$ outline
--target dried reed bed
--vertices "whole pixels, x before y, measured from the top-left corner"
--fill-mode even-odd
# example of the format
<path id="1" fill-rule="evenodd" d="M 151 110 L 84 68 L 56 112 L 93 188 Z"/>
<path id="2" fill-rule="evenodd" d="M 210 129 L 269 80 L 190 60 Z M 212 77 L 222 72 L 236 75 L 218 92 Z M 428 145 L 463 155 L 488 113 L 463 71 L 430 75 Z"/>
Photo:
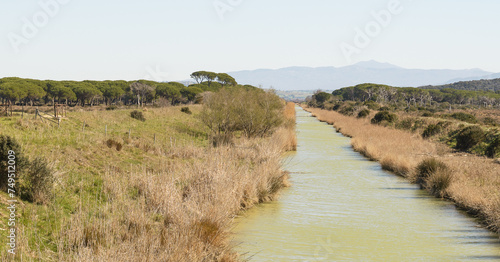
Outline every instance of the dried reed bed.
<path id="1" fill-rule="evenodd" d="M 284 133 L 279 135 L 287 139 L 284 144 L 285 146 L 285 150 L 288 151 L 296 151 L 297 149 L 297 139 L 295 131 L 296 123 L 296 116 L 295 103 L 291 102 L 287 102 L 284 111 L 285 122 L 284 127 L 286 127 L 279 130 L 277 131 Z"/>
<path id="2" fill-rule="evenodd" d="M 459 207 L 480 218 L 490 230 L 498 232 L 500 228 L 500 165 L 495 163 L 491 159 L 459 153 L 454 153 L 443 144 L 422 139 L 420 135 L 404 131 L 371 124 L 368 119 L 359 119 L 342 115 L 334 111 L 330 111 L 313 108 L 305 108 L 321 121 L 331 124 L 340 132 L 352 138 L 351 142 L 354 149 L 372 160 L 380 162 L 383 168 L 405 177 L 415 182 L 416 173 L 415 169 L 422 160 L 432 157 L 444 162 L 452 169 L 451 183 L 443 194 L 450 199 Z"/>
<path id="3" fill-rule="evenodd" d="M 62 159 L 57 167 L 58 197 L 55 203 L 45 206 L 26 205 L 28 212 L 22 209 L 23 222 L 18 225 L 17 252 L 15 258 L 4 252 L 0 254 L 0 261 L 112 261 L 239 261 L 239 256 L 232 249 L 228 240 L 228 231 L 233 218 L 240 212 L 262 202 L 275 199 L 280 189 L 288 185 L 288 174 L 281 170 L 281 156 L 295 138 L 294 125 L 286 124 L 275 132 L 272 137 L 250 139 L 240 138 L 234 145 L 215 148 L 204 145 L 208 142 L 201 126 L 194 116 L 183 114 L 178 108 L 150 109 L 146 116 L 148 120 L 143 124 L 129 119 L 127 111 L 104 111 L 94 118 L 94 112 L 73 113 L 71 121 L 80 123 L 71 129 L 65 126 L 61 130 L 35 125 L 26 127 L 13 123 L 0 129 L 13 134 L 26 145 L 35 143 L 37 147 L 27 147 L 29 154 L 50 151 L 55 147 L 59 149 L 53 156 L 45 155 L 52 159 Z M 102 123 L 108 124 L 108 137 L 103 134 Z M 80 126 L 85 121 L 88 125 L 83 133 Z M 197 113 L 200 108 L 192 105 L 190 109 Z M 124 146 L 121 150 L 115 148 L 116 143 Z M 132 136 L 127 132 L 132 127 Z M 18 129 L 22 132 L 12 132 Z"/>
<path id="4" fill-rule="evenodd" d="M 287 185 L 288 174 L 280 169 L 284 143 L 287 139 L 278 132 L 270 139 L 262 140 L 242 140 L 236 146 L 230 147 L 187 149 L 177 147 L 177 151 L 190 150 L 190 152 L 178 154 L 191 156 L 188 161 L 169 161 L 160 172 L 118 172 L 113 169 L 108 170 L 104 177 L 104 188 L 103 197 L 109 201 L 96 210 L 82 208 L 66 225 L 66 229 L 62 231 L 58 250 L 57 259 L 61 261 L 238 261 L 238 255 L 232 252 L 227 240 L 229 226 L 234 216 L 243 209 L 249 208 L 258 203 L 274 199 L 279 190 Z M 87 216 L 93 212 L 94 216 Z"/>
<path id="5" fill-rule="evenodd" d="M 333 125 L 340 132 L 347 136 L 352 137 L 352 145 L 354 149 L 370 159 L 381 163 L 384 169 L 394 172 L 402 176 L 409 176 L 412 169 L 414 169 L 422 159 L 444 153 L 446 149 L 421 138 L 417 135 L 400 130 L 391 129 L 381 126 L 370 124 L 369 119 L 361 119 L 345 116 L 334 111 L 330 111 L 312 108 L 305 109 L 310 112 L 320 120 Z"/>

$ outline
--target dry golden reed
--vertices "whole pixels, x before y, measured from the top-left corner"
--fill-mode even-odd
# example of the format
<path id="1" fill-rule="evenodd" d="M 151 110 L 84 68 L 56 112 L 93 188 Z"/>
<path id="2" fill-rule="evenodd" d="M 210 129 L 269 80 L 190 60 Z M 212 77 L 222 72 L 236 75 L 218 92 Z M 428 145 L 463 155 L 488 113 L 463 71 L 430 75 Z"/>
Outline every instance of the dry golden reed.
<path id="1" fill-rule="evenodd" d="M 288 186 L 288 174 L 280 169 L 284 143 L 286 139 L 279 130 L 272 138 L 265 141 L 249 140 L 241 140 L 236 147 L 225 146 L 216 148 L 207 148 L 190 149 L 190 162 L 175 161 L 165 166 L 163 170 L 153 173 L 146 170 L 135 172 L 118 172 L 111 168 L 104 176 L 104 197 L 109 200 L 106 205 L 95 210 L 82 205 L 82 209 L 66 223 L 66 228 L 62 231 L 56 259 L 60 261 L 238 261 L 238 255 L 232 251 L 228 242 L 229 230 L 232 218 L 242 210 L 249 208 L 256 204 L 274 199 L 281 188 Z M 179 155 L 185 155 L 182 148 L 177 148 Z M 87 213 L 96 213 L 92 218 Z"/>
<path id="2" fill-rule="evenodd" d="M 284 133 L 279 136 L 282 137 L 288 138 L 287 139 L 284 144 L 285 144 L 285 150 L 288 151 L 296 151 L 297 149 L 297 139 L 295 130 L 296 124 L 296 116 L 295 103 L 291 102 L 287 102 L 284 111 L 285 123 L 284 128 L 279 131 Z"/>
<path id="3" fill-rule="evenodd" d="M 132 121 L 126 111 L 82 112 L 80 120 L 88 124 L 82 132 L 80 123 L 75 129 L 60 136 L 58 142 L 64 142 L 64 158 L 57 152 L 50 156 L 61 161 L 61 166 L 72 169 L 57 171 L 58 187 L 68 189 L 66 196 L 76 203 L 70 214 L 63 214 L 59 203 L 38 208 L 47 213 L 44 217 L 58 218 L 57 224 L 52 232 L 36 230 L 34 223 L 40 223 L 41 213 L 30 212 L 26 224 L 19 224 L 17 240 L 19 248 L 14 260 L 21 261 L 239 261 L 239 255 L 233 250 L 229 240 L 229 231 L 233 218 L 241 212 L 259 203 L 275 199 L 281 188 L 288 186 L 288 173 L 281 170 L 283 154 L 295 140 L 294 125 L 280 127 L 271 137 L 236 140 L 234 146 L 207 147 L 194 142 L 198 137 L 198 125 L 194 118 L 183 113 L 177 108 L 151 109 L 145 113 L 148 120 L 142 128 L 142 122 Z M 50 127 L 39 127 L 30 135 L 41 141 L 52 139 L 55 132 Z M 106 137 L 98 125 L 100 121 L 108 124 L 108 130 L 120 129 Z M 5 252 L 0 255 L 0 261 L 11 261 L 13 257 Z M 90 188 L 101 188 L 96 195 L 85 193 Z M 41 244 L 48 234 L 51 238 L 50 246 Z M 200 107 L 191 105 L 191 110 L 199 113 Z M 88 169 L 100 171 L 92 174 L 83 173 Z M 132 123 L 132 134 L 127 123 Z M 138 157 L 144 162 L 137 164 Z M 166 135 L 155 135 L 166 131 Z M 70 180 L 77 175 L 77 180 Z M 121 143 L 120 149 L 115 147 Z M 84 192 L 87 197 L 81 197 Z"/>

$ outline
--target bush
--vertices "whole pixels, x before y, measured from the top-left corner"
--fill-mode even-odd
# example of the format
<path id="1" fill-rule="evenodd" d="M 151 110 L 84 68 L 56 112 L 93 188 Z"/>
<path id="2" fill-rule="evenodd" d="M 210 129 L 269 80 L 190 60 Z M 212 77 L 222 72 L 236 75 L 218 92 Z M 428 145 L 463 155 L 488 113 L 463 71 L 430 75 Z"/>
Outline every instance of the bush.
<path id="1" fill-rule="evenodd" d="M 396 128 L 404 130 L 411 130 L 413 125 L 413 122 L 414 120 L 410 118 L 408 118 L 401 121 L 396 124 Z"/>
<path id="2" fill-rule="evenodd" d="M 19 185 L 18 192 L 22 200 L 38 203 L 47 203 L 52 197 L 52 189 L 54 181 L 53 173 L 52 169 L 48 167 L 47 162 L 41 158 L 37 158 L 30 163 L 27 169 L 23 171 L 22 176 L 19 180 Z"/>
<path id="3" fill-rule="evenodd" d="M 19 171 L 23 170 L 29 163 L 27 159 L 24 157 L 23 153 L 19 144 L 16 140 L 9 136 L 0 135 L 0 179 L 1 177 L 0 184 L 0 189 L 7 192 L 8 178 L 8 170 L 9 152 L 12 151 L 15 157 L 16 175 L 15 179 L 17 182 L 18 177 L 21 173 Z"/>
<path id="4" fill-rule="evenodd" d="M 106 141 L 106 145 L 110 148 L 116 147 L 114 148 L 118 151 L 122 151 L 121 150 L 123 146 L 120 142 L 118 142 L 112 139 L 109 139 Z"/>
<path id="5" fill-rule="evenodd" d="M 201 113 L 199 117 L 202 121 L 212 132 L 212 136 L 218 141 L 227 141 L 226 138 L 230 138 L 235 131 L 240 131 L 247 137 L 261 137 L 271 135 L 277 127 L 279 127 L 284 121 L 284 104 L 278 96 L 271 91 L 265 91 L 261 89 L 254 89 L 248 90 L 236 88 L 230 89 L 223 89 L 207 97 Z"/>
<path id="6" fill-rule="evenodd" d="M 191 112 L 189 107 L 182 107 L 181 110 L 181 112 L 188 114 L 192 114 L 192 112 Z"/>
<path id="7" fill-rule="evenodd" d="M 359 112 L 357 117 L 360 118 L 364 118 L 368 116 L 369 116 L 370 112 L 370 110 L 366 109 L 364 109 Z"/>
<path id="8" fill-rule="evenodd" d="M 131 112 L 130 115 L 132 118 L 145 122 L 143 121 L 147 121 L 146 120 L 144 116 L 143 112 L 142 112 L 135 110 Z"/>
<path id="9" fill-rule="evenodd" d="M 337 111 L 340 113 L 347 116 L 352 116 L 354 113 L 355 109 L 354 107 L 350 105 L 347 105 L 343 107 L 339 110 Z"/>
<path id="10" fill-rule="evenodd" d="M 397 120 L 397 116 L 387 111 L 383 111 L 378 113 L 377 113 L 371 121 L 372 124 L 379 124 L 383 122 L 392 123 L 396 121 Z"/>
<path id="11" fill-rule="evenodd" d="M 389 107 L 385 106 L 381 107 L 380 106 L 379 111 L 388 111 L 391 109 Z"/>
<path id="12" fill-rule="evenodd" d="M 105 107 L 107 108 L 105 109 L 109 111 L 118 109 L 118 107 L 114 105 L 111 105 L 107 107 Z"/>
<path id="13" fill-rule="evenodd" d="M 428 111 L 426 112 L 425 112 L 421 115 L 424 117 L 430 117 L 434 116 L 434 114 Z"/>
<path id="14" fill-rule="evenodd" d="M 15 153 L 15 178 L 14 176 L 16 194 L 23 200 L 38 203 L 45 203 L 50 200 L 52 196 L 53 176 L 53 172 L 48 166 L 45 160 L 38 158 L 31 162 L 23 156 L 22 148 L 16 140 L 8 136 L 0 136 L 0 161 L 1 183 L 1 189 L 7 192 L 8 186 L 8 167 L 9 151 Z"/>
<path id="15" fill-rule="evenodd" d="M 492 141 L 486 149 L 486 155 L 491 158 L 495 158 L 500 156 L 500 135 L 499 135 Z"/>
<path id="16" fill-rule="evenodd" d="M 368 107 L 368 109 L 373 110 L 378 110 L 380 109 L 380 105 L 377 103 L 373 101 L 367 101 L 363 103 L 365 104 L 364 105 Z"/>
<path id="17" fill-rule="evenodd" d="M 441 126 L 437 124 L 430 124 L 423 132 L 422 137 L 424 138 L 428 138 L 433 136 L 439 134 L 442 130 Z"/>
<path id="18" fill-rule="evenodd" d="M 341 104 L 335 104 L 332 109 L 334 111 L 336 111 L 340 109 L 341 108 Z"/>
<path id="19" fill-rule="evenodd" d="M 413 132 L 417 131 L 419 129 L 424 127 L 425 125 L 425 121 L 420 119 L 416 119 L 418 120 L 415 120 L 411 130 Z"/>
<path id="20" fill-rule="evenodd" d="M 457 140 L 456 147 L 457 149 L 465 151 L 470 149 L 476 145 L 484 141 L 486 137 L 486 135 L 482 128 L 478 126 L 469 126 L 459 131 L 459 132 L 456 137 L 456 142 Z"/>
<path id="21" fill-rule="evenodd" d="M 470 114 L 465 113 L 461 112 L 457 113 L 455 113 L 449 116 L 451 117 L 458 120 L 474 124 L 478 122 L 477 121 L 476 117 Z"/>
<path id="22" fill-rule="evenodd" d="M 417 167 L 416 182 L 421 188 L 425 188 L 429 190 L 432 194 L 437 196 L 444 197 L 445 195 L 445 191 L 451 183 L 452 175 L 451 171 L 446 164 L 434 158 L 424 159 Z"/>
<path id="23" fill-rule="evenodd" d="M 482 121 L 485 125 L 496 126 L 498 125 L 497 121 L 494 119 L 490 117 L 486 117 L 482 119 Z"/>

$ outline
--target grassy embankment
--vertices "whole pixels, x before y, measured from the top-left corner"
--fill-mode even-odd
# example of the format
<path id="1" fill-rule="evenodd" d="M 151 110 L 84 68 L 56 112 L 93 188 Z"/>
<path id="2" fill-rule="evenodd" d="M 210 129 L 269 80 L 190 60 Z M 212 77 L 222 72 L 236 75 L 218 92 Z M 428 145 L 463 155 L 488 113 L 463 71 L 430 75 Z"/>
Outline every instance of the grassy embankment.
<path id="1" fill-rule="evenodd" d="M 343 115 L 337 112 L 313 108 L 305 108 L 321 121 L 331 124 L 340 132 L 352 138 L 351 144 L 354 149 L 372 160 L 380 162 L 383 168 L 405 177 L 414 182 L 420 182 L 421 174 L 425 169 L 425 165 L 431 158 L 446 164 L 446 172 L 435 172 L 440 166 L 434 164 L 434 170 L 425 174 L 430 176 L 427 180 L 425 187 L 436 196 L 445 197 L 451 200 L 459 207 L 480 218 L 483 223 L 491 230 L 498 232 L 500 228 L 500 165 L 494 162 L 494 160 L 461 152 L 454 152 L 445 144 L 422 138 L 421 134 L 372 124 L 370 120 L 374 114 L 364 119 Z"/>
<path id="2" fill-rule="evenodd" d="M 273 199 L 281 188 L 287 185 L 287 174 L 281 170 L 281 154 L 286 150 L 294 148 L 293 116 L 290 110 L 294 105 L 289 105 L 286 111 L 288 115 L 287 127 L 280 128 L 271 137 L 250 139 L 238 138 L 234 145 L 215 148 L 209 145 L 209 131 L 197 117 L 201 110 L 201 106 L 190 106 L 191 114 L 182 113 L 179 107 L 158 108 L 145 111 L 145 123 L 130 117 L 131 110 L 68 112 L 68 119 L 63 121 L 59 128 L 54 124 L 34 120 L 33 116 L 0 118 L 0 134 L 12 136 L 21 144 L 25 155 L 31 159 L 41 155 L 55 171 L 55 183 L 52 199 L 42 204 L 23 202 L 18 204 L 17 251 L 15 258 L 7 254 L 5 246 L 1 250 L 1 260 L 35 261 L 236 261 L 238 257 L 228 244 L 228 229 L 233 217 L 239 212 L 261 202 Z M 1 192 L 0 239 L 7 239 L 6 208 L 7 194 Z"/>

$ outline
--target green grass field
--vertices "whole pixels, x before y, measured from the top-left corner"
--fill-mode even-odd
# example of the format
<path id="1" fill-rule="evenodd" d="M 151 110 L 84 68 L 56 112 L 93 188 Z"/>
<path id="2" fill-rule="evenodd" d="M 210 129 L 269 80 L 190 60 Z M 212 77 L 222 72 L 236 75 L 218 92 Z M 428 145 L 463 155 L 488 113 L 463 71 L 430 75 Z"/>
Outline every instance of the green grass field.
<path id="1" fill-rule="evenodd" d="M 127 168 L 127 172 L 139 172 L 145 170 L 152 172 L 158 172 L 165 167 L 164 157 L 185 161 L 176 157 L 177 149 L 183 147 L 204 147 L 208 145 L 207 130 L 196 118 L 201 106 L 191 106 L 192 115 L 181 112 L 181 107 L 155 108 L 144 111 L 146 121 L 144 122 L 131 118 L 130 113 L 133 109 L 106 111 L 82 111 L 68 112 L 59 127 L 56 123 L 34 119 L 34 115 L 25 114 L 23 119 L 18 115 L 0 118 L 0 134 L 12 136 L 22 145 L 23 153 L 31 159 L 38 156 L 43 157 L 55 171 L 56 181 L 54 191 L 54 200 L 46 206 L 23 202 L 17 212 L 21 223 L 26 229 L 23 239 L 29 243 L 17 243 L 21 246 L 29 244 L 31 250 L 39 250 L 43 252 L 57 252 L 57 240 L 61 231 L 70 216 L 83 206 L 87 207 L 96 203 L 105 204 L 107 200 L 103 198 L 103 175 L 111 170 Z M 1 200 L 0 239 L 7 239 L 7 193 L 0 193 Z M 119 152 L 115 144 L 119 143 L 122 147 Z M 111 147 L 106 143 L 110 139 L 117 143 L 110 143 Z M 4 247 L 1 252 L 7 252 Z M 100 209 L 96 205 L 94 210 Z"/>

